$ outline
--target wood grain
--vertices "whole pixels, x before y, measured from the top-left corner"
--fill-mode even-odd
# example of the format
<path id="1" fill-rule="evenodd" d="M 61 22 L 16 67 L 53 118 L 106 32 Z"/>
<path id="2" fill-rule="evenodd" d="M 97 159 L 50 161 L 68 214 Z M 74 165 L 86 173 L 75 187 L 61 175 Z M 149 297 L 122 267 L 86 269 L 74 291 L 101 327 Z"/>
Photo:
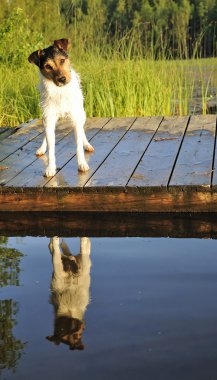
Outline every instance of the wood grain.
<path id="1" fill-rule="evenodd" d="M 50 189 L 50 192 L 45 189 L 31 188 L 21 189 L 23 188 L 13 189 L 2 187 L 0 195 L 0 211 L 79 211 L 92 212 L 96 211 L 105 212 L 164 212 L 217 212 L 217 192 L 194 190 L 190 189 L 185 191 L 179 190 L 179 188 L 175 191 L 168 191 L 162 188 L 152 188 L 139 191 L 125 191 L 119 188 L 106 188 L 96 189 L 92 188 L 87 191 L 82 191 L 82 189 Z"/>
<path id="2" fill-rule="evenodd" d="M 7 183 L 8 186 L 17 186 L 24 187 L 28 186 L 35 187 L 42 187 L 48 182 L 48 178 L 45 178 L 44 175 L 45 170 L 48 163 L 47 154 L 40 157 L 35 157 L 33 149 L 32 156 L 32 161 L 27 165 L 23 169 L 23 170 Z M 73 129 L 70 121 L 62 121 L 61 128 L 57 128 L 56 133 L 56 159 L 58 167 L 64 166 L 67 161 L 75 154 L 76 150 Z M 97 119 L 95 120 L 89 119 L 86 126 L 87 130 L 87 135 L 92 137 L 108 120 L 107 118 L 103 119 Z M 23 158 L 22 152 L 21 151 L 21 158 L 24 164 L 26 161 L 25 153 Z M 94 124 L 95 128 L 91 128 Z M 41 145 L 39 143 L 38 147 Z"/>
<path id="3" fill-rule="evenodd" d="M 123 137 L 108 156 L 102 163 L 95 173 L 85 185 L 85 187 L 105 187 L 119 186 L 124 187 L 127 183 L 131 175 L 154 135 L 161 122 L 162 118 L 160 117 L 153 117 L 149 118 L 138 118 L 132 126 Z"/>
<path id="4" fill-rule="evenodd" d="M 69 161 L 63 169 L 59 171 L 55 177 L 47 183 L 46 187 L 65 187 L 69 188 L 74 187 L 83 187 L 92 175 L 102 163 L 111 152 L 127 131 L 132 125 L 136 118 L 114 118 L 109 121 L 99 133 L 91 140 L 91 144 L 95 147 L 94 153 L 86 153 L 85 156 L 90 168 L 89 172 L 83 173 L 78 172 L 77 168 L 77 164 L 76 157 Z"/>
<path id="5" fill-rule="evenodd" d="M 64 121 L 57 132 L 57 142 L 56 147 L 57 161 L 60 171 L 50 180 L 43 177 L 44 169 L 46 165 L 46 155 L 39 159 L 34 158 L 34 152 L 42 137 L 42 126 L 39 121 L 31 123 L 0 143 L 2 158 L 0 176 L 0 212 L 7 212 L 86 212 L 90 213 L 94 212 L 107 213 L 121 212 L 128 213 L 133 212 L 158 214 L 163 213 L 171 213 L 175 215 L 182 213 L 217 213 L 217 187 L 215 183 L 215 171 L 213 177 L 214 187 L 210 187 L 213 167 L 216 159 L 214 152 L 216 137 L 216 114 L 205 116 L 173 117 L 162 119 L 158 117 L 138 118 L 88 119 L 87 134 L 95 148 L 95 153 L 85 155 L 89 161 L 90 171 L 84 174 L 79 174 L 77 168 L 74 139 L 71 126 Z"/>
<path id="6" fill-rule="evenodd" d="M 19 128 L 12 127 L 14 128 L 10 127 L 12 128 L 7 127 L 7 128 L 0 127 L 0 141 L 2 141 L 6 139 L 8 137 L 15 133 L 18 129 Z"/>
<path id="7" fill-rule="evenodd" d="M 22 147 L 37 136 L 42 133 L 43 129 L 43 126 L 41 120 L 33 120 L 32 122 L 25 124 L 14 134 L 10 136 L 2 141 L 0 141 L 0 162 L 6 158 L 11 154 Z"/>
<path id="8" fill-rule="evenodd" d="M 190 120 L 186 134 L 170 181 L 169 186 L 191 186 L 193 185 L 210 187 L 211 183 L 212 168 L 214 149 L 216 122 L 216 115 L 208 115 L 204 116 L 200 115 L 201 116 L 192 116 Z"/>
<path id="9" fill-rule="evenodd" d="M 167 186 L 174 164 L 187 124 L 189 117 L 165 117 L 161 124 L 152 141 L 128 183 L 128 187 L 135 186 L 139 187 L 160 186 Z"/>
<path id="10" fill-rule="evenodd" d="M 39 160 L 40 160 L 35 154 L 36 151 L 40 146 L 42 142 L 42 138 L 41 134 L 33 139 L 2 161 L 1 164 L 8 168 L 6 170 L 0 172 L 0 184 L 5 185 L 18 175 L 26 168 L 30 165 Z M 69 133 L 68 129 L 59 129 L 56 134 L 56 140 L 58 144 L 66 135 L 68 138 Z M 33 179 L 31 175 L 32 185 L 34 185 L 35 176 Z M 19 183 L 19 179 L 15 180 L 16 184 Z M 22 173 L 22 179 L 24 176 Z"/>

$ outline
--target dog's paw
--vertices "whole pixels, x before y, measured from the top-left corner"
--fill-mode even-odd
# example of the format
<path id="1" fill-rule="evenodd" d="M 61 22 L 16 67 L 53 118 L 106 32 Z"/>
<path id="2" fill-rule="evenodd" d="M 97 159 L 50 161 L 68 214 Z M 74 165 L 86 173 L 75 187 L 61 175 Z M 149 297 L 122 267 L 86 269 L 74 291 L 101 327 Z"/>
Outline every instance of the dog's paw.
<path id="1" fill-rule="evenodd" d="M 44 150 L 41 148 L 39 148 L 36 152 L 36 156 L 39 157 L 45 154 L 46 150 Z"/>
<path id="2" fill-rule="evenodd" d="M 87 145 L 86 143 L 84 147 L 86 151 L 90 152 L 94 152 L 94 147 L 90 144 L 88 143 Z"/>
<path id="3" fill-rule="evenodd" d="M 83 172 L 85 172 L 89 170 L 89 167 L 86 161 L 82 161 L 84 162 L 78 163 L 78 171 Z"/>
<path id="4" fill-rule="evenodd" d="M 54 253 L 57 248 L 59 248 L 59 239 L 58 237 L 54 237 L 50 239 L 50 242 L 48 246 L 51 254 L 55 254 Z"/>
<path id="5" fill-rule="evenodd" d="M 81 248 L 82 254 L 88 254 L 86 255 L 90 254 L 90 239 L 86 237 L 82 237 L 81 240 Z"/>
<path id="6" fill-rule="evenodd" d="M 60 242 L 60 241 L 59 237 L 56 236 L 52 238 L 51 239 L 53 247 L 54 250 L 58 248 L 59 248 Z"/>
<path id="7" fill-rule="evenodd" d="M 45 172 L 44 176 L 47 177 L 53 177 L 56 173 L 56 167 L 54 166 L 50 167 L 52 166 L 48 166 Z"/>

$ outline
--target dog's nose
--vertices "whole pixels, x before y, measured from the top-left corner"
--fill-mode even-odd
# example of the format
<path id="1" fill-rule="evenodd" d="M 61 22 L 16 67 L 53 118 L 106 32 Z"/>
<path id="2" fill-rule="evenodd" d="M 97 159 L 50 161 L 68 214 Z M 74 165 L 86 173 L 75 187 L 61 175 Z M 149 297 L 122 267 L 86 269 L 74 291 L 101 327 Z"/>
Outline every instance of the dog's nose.
<path id="1" fill-rule="evenodd" d="M 62 84 L 65 84 L 66 82 L 66 78 L 67 77 L 63 76 L 59 78 L 58 77 L 58 82 Z"/>

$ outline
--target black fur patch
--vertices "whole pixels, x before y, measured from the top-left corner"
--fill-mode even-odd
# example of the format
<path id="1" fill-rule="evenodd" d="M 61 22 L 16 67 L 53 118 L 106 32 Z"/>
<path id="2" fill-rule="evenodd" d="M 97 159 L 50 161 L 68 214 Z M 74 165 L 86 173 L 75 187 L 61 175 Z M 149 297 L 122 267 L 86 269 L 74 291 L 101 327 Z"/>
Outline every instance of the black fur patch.
<path id="1" fill-rule="evenodd" d="M 42 70 L 45 64 L 49 59 L 52 60 L 56 57 L 59 56 L 63 56 L 66 58 L 68 58 L 68 56 L 66 52 L 62 50 L 60 50 L 56 47 L 52 45 L 42 50 L 41 51 L 39 61 L 39 68 Z"/>
<path id="2" fill-rule="evenodd" d="M 82 322 L 79 320 L 78 319 L 65 316 L 59 316 L 55 321 L 55 328 L 54 335 L 60 338 L 65 335 L 71 334 L 78 331 L 80 329 Z"/>

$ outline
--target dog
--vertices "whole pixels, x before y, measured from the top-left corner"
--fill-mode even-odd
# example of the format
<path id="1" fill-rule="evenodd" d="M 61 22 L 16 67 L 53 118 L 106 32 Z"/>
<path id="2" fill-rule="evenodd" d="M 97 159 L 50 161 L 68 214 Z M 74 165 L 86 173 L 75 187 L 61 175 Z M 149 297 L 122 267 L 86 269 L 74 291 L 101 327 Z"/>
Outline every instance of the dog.
<path id="1" fill-rule="evenodd" d="M 91 264 L 90 255 L 90 239 L 85 237 L 81 238 L 80 247 L 80 252 L 77 256 L 72 255 L 67 245 L 63 240 L 61 244 L 58 237 L 55 237 L 50 240 L 49 248 L 52 255 L 53 267 L 53 274 L 51 284 L 51 302 L 54 307 L 55 316 L 54 329 L 54 335 L 48 336 L 47 339 L 57 345 L 61 343 L 67 344 L 71 350 L 84 350 L 84 345 L 82 341 L 82 335 L 84 328 L 84 316 L 87 306 L 89 303 L 90 271 Z"/>
<path id="2" fill-rule="evenodd" d="M 82 172 L 88 171 L 89 167 L 85 159 L 84 153 L 84 149 L 90 152 L 94 152 L 94 149 L 87 139 L 84 130 L 84 125 L 86 120 L 86 116 L 83 105 L 84 101 L 79 76 L 71 66 L 68 54 L 70 44 L 69 39 L 64 39 L 55 40 L 52 45 L 42 50 L 33 51 L 28 58 L 29 62 L 38 66 L 40 75 L 40 87 L 41 103 L 43 122 L 45 129 L 45 137 L 41 146 L 36 152 L 37 157 L 45 153 L 48 145 L 48 165 L 44 176 L 49 177 L 56 175 L 55 146 L 55 129 L 58 119 L 67 117 L 71 119 L 73 126 L 74 124 L 75 137 L 77 145 L 77 154 L 78 170 Z"/>

